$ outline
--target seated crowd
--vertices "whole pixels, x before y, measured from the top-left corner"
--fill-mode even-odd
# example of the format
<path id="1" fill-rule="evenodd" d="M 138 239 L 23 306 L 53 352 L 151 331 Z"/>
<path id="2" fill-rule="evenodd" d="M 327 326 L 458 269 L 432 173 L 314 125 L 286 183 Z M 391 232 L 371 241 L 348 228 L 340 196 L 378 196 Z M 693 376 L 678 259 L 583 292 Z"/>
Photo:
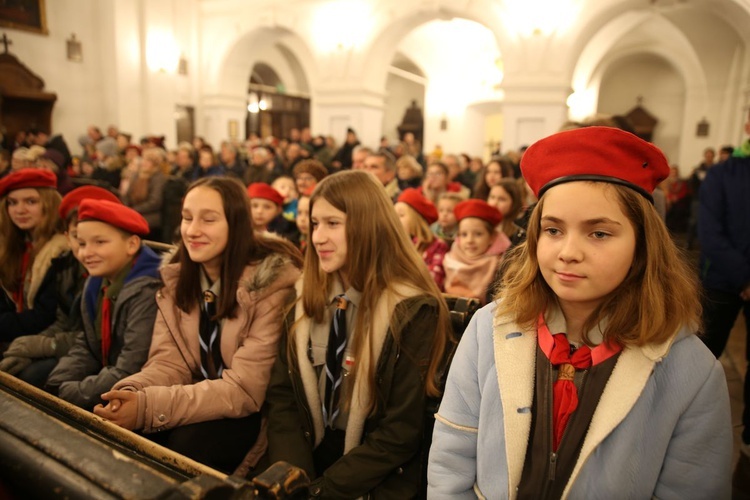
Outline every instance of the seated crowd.
<path id="1" fill-rule="evenodd" d="M 73 158 L 61 137 L 32 131 L 17 140 L 8 166 L 0 165 L 0 341 L 4 350 L 0 369 L 94 414 L 225 473 L 256 473 L 280 459 L 304 469 L 312 479 L 311 494 L 325 498 L 412 498 L 426 489 L 426 412 L 429 400 L 441 397 L 445 375 L 460 331 L 453 331 L 445 298 L 457 295 L 490 304 L 501 289 L 522 289 L 521 255 L 551 233 L 539 231 L 542 207 L 539 178 L 531 161 L 521 165 L 522 152 L 497 153 L 488 163 L 464 154 L 423 153 L 411 133 L 392 148 L 384 139 L 376 150 L 361 145 L 351 128 L 342 147 L 306 128 L 280 140 L 252 137 L 242 144 L 223 142 L 217 150 L 199 138 L 166 152 L 163 137 L 146 137 L 137 145 L 112 126 L 105 135 L 93 126 L 79 141 L 84 154 Z M 448 499 L 467 484 L 446 479 L 452 461 L 471 468 L 481 460 L 455 443 L 482 432 L 484 406 L 480 399 L 462 407 L 457 391 L 473 397 L 472 375 L 465 371 L 483 340 L 476 331 L 489 325 L 486 313 L 470 329 L 473 344 L 458 350 L 461 371 L 448 381 L 450 404 L 438 414 L 435 468 L 430 494 Z M 603 338 L 618 345 L 605 354 L 615 360 L 666 338 L 613 336 L 605 329 Z M 529 453 L 523 477 L 507 477 L 498 484 L 520 481 L 527 495 L 534 497 L 537 465 Z M 675 206 L 684 186 L 660 170 L 647 183 L 652 191 L 663 180 Z M 562 492 L 578 456 L 566 455 L 565 471 L 553 490 Z M 702 359 L 689 341 L 680 348 L 688 360 Z M 588 342 L 591 317 L 585 319 L 577 346 Z M 543 293 L 563 303 L 563 294 L 551 283 Z M 487 462 L 477 477 L 480 482 L 499 465 Z M 639 198 L 629 202 L 645 212 L 653 209 Z M 672 272 L 692 290 L 679 265 Z M 532 433 L 533 446 L 548 449 L 539 436 Z M 649 151 L 658 170 L 663 158 Z M 725 443 L 722 429 L 712 449 Z M 528 329 L 531 316 L 516 321 Z M 588 409 L 592 395 L 581 396 Z M 610 218 L 626 220 L 620 210 Z M 716 491 L 708 480 L 704 492 Z"/>

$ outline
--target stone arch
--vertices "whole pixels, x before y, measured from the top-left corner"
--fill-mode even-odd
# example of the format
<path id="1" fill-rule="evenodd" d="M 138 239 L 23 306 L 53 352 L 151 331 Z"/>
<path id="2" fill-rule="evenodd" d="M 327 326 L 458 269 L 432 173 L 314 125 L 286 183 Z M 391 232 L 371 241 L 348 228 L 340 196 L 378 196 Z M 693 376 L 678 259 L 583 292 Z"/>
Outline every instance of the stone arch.
<path id="1" fill-rule="evenodd" d="M 268 64 L 262 61 L 257 61 L 251 69 L 251 81 L 255 80 L 260 84 L 270 86 L 275 86 L 284 82 L 283 80 L 279 75 L 277 71 L 273 68 L 271 64 Z"/>
<path id="2" fill-rule="evenodd" d="M 676 68 L 686 82 L 691 82 L 686 86 L 689 99 L 705 97 L 707 90 L 707 78 L 699 58 L 690 42 L 683 33 L 662 16 L 655 16 L 650 12 L 626 12 L 605 24 L 592 36 L 580 54 L 572 72 L 571 84 L 574 92 L 586 92 L 592 104 L 592 113 L 597 99 L 599 83 L 608 66 L 617 60 L 617 57 L 631 56 L 635 53 L 650 53 L 663 58 Z M 646 22 L 657 23 L 660 35 L 658 44 L 643 44 L 613 51 L 617 45 L 629 32 Z"/>
<path id="3" fill-rule="evenodd" d="M 271 27 L 257 26 L 235 35 L 228 33 L 223 39 L 212 42 L 212 51 L 218 54 L 207 61 L 207 75 L 204 93 L 210 95 L 233 97 L 245 96 L 251 70 L 255 63 L 260 62 L 268 63 L 252 56 L 261 48 L 267 48 L 276 46 L 295 69 L 292 76 L 306 92 L 315 86 L 316 77 L 315 60 L 310 49 L 303 39 L 290 29 L 278 25 Z"/>
<path id="4" fill-rule="evenodd" d="M 478 2 L 473 2 L 468 5 L 464 2 L 452 1 L 446 1 L 437 6 L 427 7 L 419 4 L 411 5 L 399 12 L 397 17 L 388 16 L 384 12 L 384 22 L 371 38 L 372 42 L 367 46 L 363 48 L 363 56 L 360 60 L 359 67 L 353 69 L 355 74 L 361 74 L 363 81 L 372 82 L 377 87 L 373 90 L 384 89 L 387 78 L 387 70 L 392 61 L 401 40 L 413 30 L 421 25 L 433 20 L 449 20 L 455 18 L 459 18 L 473 21 L 487 28 L 495 35 L 501 55 L 504 47 L 511 45 L 503 27 L 496 5 L 486 0 Z"/>
<path id="5" fill-rule="evenodd" d="M 317 79 L 315 60 L 310 49 L 301 36 L 288 25 L 274 21 L 275 16 L 288 21 L 290 16 L 280 14 L 279 8 L 260 12 L 244 13 L 233 12 L 207 17 L 204 23 L 204 35 L 202 42 L 203 59 L 201 85 L 201 104 L 198 114 L 198 129 L 210 143 L 218 143 L 228 136 L 233 139 L 244 137 L 247 114 L 248 86 L 252 69 L 256 62 L 269 63 L 261 55 L 273 53 L 274 59 L 283 63 L 284 68 L 275 67 L 283 81 L 294 81 L 299 88 L 307 92 L 315 87 Z M 245 19 L 253 19 L 249 25 Z"/>

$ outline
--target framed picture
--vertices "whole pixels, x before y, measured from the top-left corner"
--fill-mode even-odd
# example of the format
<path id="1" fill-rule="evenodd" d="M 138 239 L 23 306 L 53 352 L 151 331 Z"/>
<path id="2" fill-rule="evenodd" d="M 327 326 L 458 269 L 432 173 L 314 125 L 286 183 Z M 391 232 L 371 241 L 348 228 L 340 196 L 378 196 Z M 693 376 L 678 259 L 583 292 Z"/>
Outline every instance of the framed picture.
<path id="1" fill-rule="evenodd" d="M 45 4 L 45 0 L 7 0 L 0 2 L 0 27 L 4 27 L 34 32 L 41 34 L 48 34 L 46 19 Z"/>

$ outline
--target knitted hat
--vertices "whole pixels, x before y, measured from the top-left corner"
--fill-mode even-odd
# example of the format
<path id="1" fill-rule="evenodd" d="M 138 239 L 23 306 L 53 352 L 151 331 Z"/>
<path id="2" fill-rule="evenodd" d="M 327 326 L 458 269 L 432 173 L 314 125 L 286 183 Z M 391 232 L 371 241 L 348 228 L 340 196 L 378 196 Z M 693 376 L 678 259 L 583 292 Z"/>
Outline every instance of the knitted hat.
<path id="1" fill-rule="evenodd" d="M 328 173 L 328 172 L 324 165 L 319 161 L 315 159 L 301 160 L 293 169 L 293 176 L 295 179 L 304 173 L 311 174 L 319 183 Z"/>

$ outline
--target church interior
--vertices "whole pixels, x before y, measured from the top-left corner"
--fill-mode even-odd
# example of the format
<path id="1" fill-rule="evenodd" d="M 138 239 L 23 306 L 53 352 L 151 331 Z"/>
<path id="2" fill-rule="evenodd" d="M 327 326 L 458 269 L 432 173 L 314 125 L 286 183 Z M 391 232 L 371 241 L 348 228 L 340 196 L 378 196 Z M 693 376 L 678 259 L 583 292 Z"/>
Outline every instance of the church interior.
<path id="1" fill-rule="evenodd" d="M 31 107 L 47 102 L 51 130 L 73 144 L 93 124 L 103 127 L 113 124 L 137 138 L 150 134 L 164 135 L 169 148 L 195 134 L 216 145 L 223 140 L 244 140 L 251 131 L 264 135 L 288 133 L 283 128 L 309 125 L 314 134 L 332 135 L 340 144 L 348 127 L 354 128 L 363 144 L 376 146 L 383 135 L 392 142 L 399 140 L 399 126 L 412 103 L 420 108 L 423 119 L 422 142 L 428 152 L 440 144 L 441 150 L 488 158 L 494 149 L 513 150 L 558 130 L 566 120 L 578 120 L 597 114 L 638 115 L 653 141 L 686 176 L 699 161 L 704 148 L 739 142 L 744 111 L 750 104 L 750 3 L 746 0 L 503 0 L 373 1 L 362 0 L 269 2 L 232 0 L 38 0 L 27 3 L 42 7 L 36 28 L 6 22 L 4 52 L 13 56 L 42 82 L 37 102 L 20 99 Z M 7 123 L 17 104 L 13 96 L 5 95 L 2 108 Z"/>
<path id="2" fill-rule="evenodd" d="M 134 143 L 145 136 L 163 136 L 167 150 L 199 136 L 216 148 L 223 141 L 244 142 L 249 136 L 285 138 L 290 129 L 309 127 L 314 135 L 332 136 L 337 144 L 344 142 L 347 130 L 353 128 L 362 144 L 376 149 L 383 139 L 394 145 L 410 130 L 419 139 L 426 154 L 434 150 L 488 159 L 496 152 L 515 151 L 559 130 L 567 121 L 581 121 L 597 115 L 628 116 L 638 133 L 662 149 L 683 178 L 701 163 L 705 149 L 739 144 L 745 137 L 742 129 L 750 104 L 750 0 L 320 0 L 35 0 L 0 2 L 0 134 L 9 142 L 16 132 L 35 127 L 64 137 L 73 155 L 83 154 L 78 141 L 92 124 L 104 129 L 111 125 L 131 135 Z M 730 388 L 735 435 L 739 437 L 742 385 L 747 368 L 741 315 L 730 342 L 729 354 L 722 357 Z"/>

